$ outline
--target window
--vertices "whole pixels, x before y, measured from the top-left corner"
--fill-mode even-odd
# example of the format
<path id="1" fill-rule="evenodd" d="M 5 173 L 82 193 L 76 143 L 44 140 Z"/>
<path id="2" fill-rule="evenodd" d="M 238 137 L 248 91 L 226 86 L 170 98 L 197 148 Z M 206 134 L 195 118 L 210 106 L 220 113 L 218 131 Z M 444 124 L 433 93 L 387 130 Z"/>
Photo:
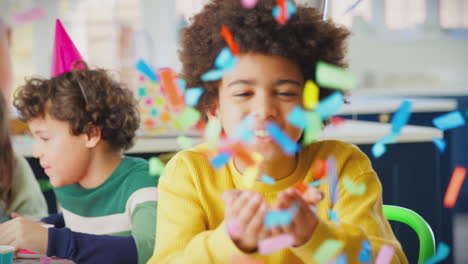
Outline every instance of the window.
<path id="1" fill-rule="evenodd" d="M 442 28 L 451 29 L 468 29 L 468 0 L 440 0 L 440 24 Z"/>
<path id="2" fill-rule="evenodd" d="M 416 26 L 425 22 L 426 18 L 426 0 L 385 0 L 385 23 L 387 28 L 391 30 L 397 30 L 414 28 Z"/>

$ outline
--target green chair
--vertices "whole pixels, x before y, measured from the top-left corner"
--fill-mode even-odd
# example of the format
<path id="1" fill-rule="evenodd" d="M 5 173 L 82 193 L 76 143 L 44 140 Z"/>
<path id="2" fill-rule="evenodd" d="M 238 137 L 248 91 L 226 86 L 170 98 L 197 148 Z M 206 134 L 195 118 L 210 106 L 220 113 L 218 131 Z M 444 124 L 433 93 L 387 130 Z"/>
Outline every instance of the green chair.
<path id="1" fill-rule="evenodd" d="M 406 224 L 412 228 L 416 232 L 419 239 L 419 249 L 418 264 L 422 264 L 428 259 L 432 257 L 435 253 L 435 239 L 431 228 L 427 222 L 420 215 L 413 211 L 409 209 L 397 206 L 389 205 L 383 205 L 383 211 L 385 216 L 388 220 L 401 222 Z"/>

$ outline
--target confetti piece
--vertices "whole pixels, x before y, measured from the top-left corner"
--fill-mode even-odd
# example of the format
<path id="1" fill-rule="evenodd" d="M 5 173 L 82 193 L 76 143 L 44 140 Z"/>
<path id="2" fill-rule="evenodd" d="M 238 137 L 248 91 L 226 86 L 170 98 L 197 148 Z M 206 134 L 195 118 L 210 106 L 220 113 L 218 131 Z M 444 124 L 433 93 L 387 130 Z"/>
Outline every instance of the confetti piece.
<path id="1" fill-rule="evenodd" d="M 334 65 L 323 62 L 317 62 L 316 76 L 318 85 L 322 87 L 337 89 L 342 90 L 349 90 L 356 86 L 357 78 L 351 73 L 341 68 Z"/>
<path id="2" fill-rule="evenodd" d="M 156 157 L 151 157 L 148 162 L 149 162 L 149 174 L 152 176 L 157 176 L 162 174 L 164 170 L 165 165 L 161 160 Z"/>
<path id="3" fill-rule="evenodd" d="M 265 174 L 264 173 L 261 177 L 260 181 L 271 185 L 275 184 L 276 181 L 272 178 L 268 176 Z"/>
<path id="4" fill-rule="evenodd" d="M 181 125 L 182 129 L 186 130 L 190 128 L 196 124 L 199 120 L 201 117 L 201 116 L 200 112 L 195 109 L 191 107 L 186 107 L 184 111 L 182 113 L 177 119 L 177 120 Z"/>
<path id="5" fill-rule="evenodd" d="M 330 156 L 331 157 L 328 157 L 326 162 L 327 166 L 327 170 L 328 178 L 330 182 L 330 196 L 331 206 L 332 208 L 338 198 L 338 183 L 337 164 L 336 160 L 334 157 Z"/>
<path id="6" fill-rule="evenodd" d="M 228 46 L 232 53 L 233 54 L 236 56 L 238 55 L 240 50 L 239 46 L 234 40 L 234 38 L 232 33 L 224 24 L 221 29 L 221 34 L 228 45 Z"/>
<path id="7" fill-rule="evenodd" d="M 254 132 L 253 127 L 254 123 L 254 119 L 252 115 L 249 115 L 243 119 L 240 124 L 236 129 L 233 136 L 233 139 L 239 139 L 247 143 L 248 144 L 250 144 L 254 138 Z"/>
<path id="8" fill-rule="evenodd" d="M 465 121 L 460 111 L 454 111 L 435 118 L 434 117 L 433 122 L 434 126 L 443 131 L 456 128 L 457 127 L 465 125 Z"/>
<path id="9" fill-rule="evenodd" d="M 255 7 L 257 3 L 257 0 L 242 0 L 241 2 L 243 7 L 249 9 L 251 9 Z"/>
<path id="10" fill-rule="evenodd" d="M 185 105 L 184 99 L 182 94 L 179 89 L 176 81 L 174 72 L 170 69 L 162 69 L 158 71 L 158 75 L 159 75 L 161 80 L 161 84 L 163 87 L 170 106 L 176 111 L 182 109 Z"/>
<path id="11" fill-rule="evenodd" d="M 225 73 L 225 70 L 221 69 L 213 69 L 215 70 L 210 70 L 210 71 L 202 75 L 201 78 L 204 81 L 216 81 L 222 79 Z"/>
<path id="12" fill-rule="evenodd" d="M 298 181 L 294 187 L 294 189 L 296 189 L 300 194 L 304 194 L 307 190 L 308 189 L 308 185 L 306 184 L 302 181 Z"/>
<path id="13" fill-rule="evenodd" d="M 183 94 L 185 91 L 186 85 L 186 81 L 182 79 L 177 79 L 177 83 L 179 90 L 179 92 Z"/>
<path id="14" fill-rule="evenodd" d="M 256 164 L 256 162 L 252 156 L 246 145 L 240 142 L 237 142 L 229 146 L 229 150 L 233 153 L 233 157 L 234 156 L 241 160 L 244 164 L 244 166 L 248 166 L 246 167 L 252 166 Z"/>
<path id="15" fill-rule="evenodd" d="M 234 56 L 232 54 L 229 48 L 228 47 L 224 47 L 226 48 L 223 48 L 215 60 L 215 67 L 217 67 L 219 69 L 224 69 L 230 62 Z"/>
<path id="16" fill-rule="evenodd" d="M 321 119 L 326 119 L 338 113 L 343 105 L 345 101 L 343 96 L 341 92 L 335 92 L 320 102 L 315 109 L 315 112 L 319 115 Z"/>
<path id="17" fill-rule="evenodd" d="M 347 264 L 347 258 L 345 254 L 341 254 L 341 255 L 337 257 L 337 259 L 333 262 L 330 264 Z"/>
<path id="18" fill-rule="evenodd" d="M 352 5 L 352 6 L 347 9 L 343 15 L 345 15 L 350 12 L 358 6 L 362 1 L 363 0 L 359 0 Z"/>
<path id="19" fill-rule="evenodd" d="M 346 119 L 340 117 L 334 116 L 330 118 L 332 124 L 335 125 L 341 125 L 345 123 L 346 121 Z"/>
<path id="20" fill-rule="evenodd" d="M 141 59 L 137 62 L 136 69 L 139 71 L 145 76 L 151 80 L 155 82 L 158 82 L 158 79 L 154 72 L 151 68 L 144 60 Z"/>
<path id="21" fill-rule="evenodd" d="M 394 115 L 393 115 L 391 123 L 392 123 L 392 134 L 400 134 L 401 130 L 407 123 L 411 114 L 411 110 L 412 104 L 411 102 L 404 100 L 401 105 Z"/>
<path id="22" fill-rule="evenodd" d="M 282 148 L 286 154 L 291 155 L 299 151 L 299 146 L 286 135 L 276 124 L 270 122 L 266 125 L 266 129 L 273 138 Z"/>
<path id="23" fill-rule="evenodd" d="M 222 151 L 215 157 L 211 160 L 210 161 L 210 162 L 215 169 L 219 169 L 228 163 L 231 157 L 231 155 L 230 153 L 226 151 Z"/>
<path id="24" fill-rule="evenodd" d="M 316 112 L 307 112 L 307 126 L 305 130 L 303 139 L 302 144 L 305 146 L 310 144 L 316 140 L 317 140 L 323 126 L 323 122 L 319 116 Z"/>
<path id="25" fill-rule="evenodd" d="M 37 21 L 42 19 L 44 18 L 46 14 L 44 8 L 40 7 L 35 7 L 25 12 L 14 15 L 14 19 L 15 23 L 19 24 Z"/>
<path id="26" fill-rule="evenodd" d="M 291 17 L 291 16 L 295 14 L 297 10 L 296 6 L 290 1 L 287 1 L 287 9 L 288 13 L 287 20 L 282 23 L 283 24 L 285 24 Z M 278 23 L 282 24 L 280 23 L 283 21 L 278 21 L 279 20 L 280 20 L 280 10 L 281 12 L 280 6 L 275 6 L 275 7 L 272 12 L 273 16 L 277 21 Z"/>
<path id="27" fill-rule="evenodd" d="M 355 184 L 352 180 L 350 180 L 348 176 L 345 176 L 344 179 L 344 186 L 346 190 L 350 193 L 354 195 L 363 195 L 366 190 L 366 185 L 363 183 L 359 184 Z"/>
<path id="28" fill-rule="evenodd" d="M 395 252 L 395 249 L 389 245 L 383 244 L 378 254 L 376 259 L 375 264 L 390 264 L 392 259 Z"/>
<path id="29" fill-rule="evenodd" d="M 195 106 L 198 102 L 200 98 L 203 93 L 203 90 L 204 89 L 196 87 L 198 88 L 191 88 L 186 90 L 184 94 L 186 104 L 189 106 Z"/>
<path id="30" fill-rule="evenodd" d="M 326 263 L 341 251 L 344 245 L 342 241 L 330 239 L 326 241 L 322 243 L 322 244 L 317 250 L 313 256 L 314 261 L 320 264 L 324 264 Z"/>
<path id="31" fill-rule="evenodd" d="M 193 145 L 193 139 L 185 136 L 178 136 L 177 138 L 177 142 L 179 146 L 183 149 L 187 149 L 192 147 Z"/>
<path id="32" fill-rule="evenodd" d="M 266 228 L 272 228 L 276 226 L 286 226 L 290 224 L 294 216 L 290 210 L 281 210 L 277 211 L 269 211 L 265 216 L 264 220 L 264 224 Z"/>
<path id="33" fill-rule="evenodd" d="M 370 241 L 363 241 L 362 244 L 362 249 L 359 254 L 359 256 L 358 258 L 360 262 L 370 262 L 372 258 L 371 253 L 371 244 L 368 242 Z"/>
<path id="34" fill-rule="evenodd" d="M 304 91 L 303 94 L 303 103 L 306 109 L 312 109 L 315 107 L 319 100 L 319 89 L 317 85 L 312 81 L 308 80 L 305 85 Z"/>
<path id="35" fill-rule="evenodd" d="M 454 170 L 452 176 L 445 194 L 443 203 L 445 208 L 453 208 L 455 204 L 460 190 L 464 181 L 466 174 L 466 169 L 463 167 L 457 166 Z"/>
<path id="36" fill-rule="evenodd" d="M 215 118 L 210 118 L 212 119 L 209 119 L 207 124 L 205 130 L 204 138 L 208 143 L 211 147 L 217 146 L 220 140 L 220 136 L 222 129 L 222 125 L 219 119 Z"/>
<path id="37" fill-rule="evenodd" d="M 259 241 L 258 246 L 258 250 L 260 254 L 264 255 L 268 255 L 273 253 L 279 250 L 293 246 L 294 242 L 294 237 L 290 234 L 284 234 L 266 239 Z"/>
<path id="38" fill-rule="evenodd" d="M 372 147 L 372 153 L 375 158 L 379 158 L 380 157 L 386 152 L 386 148 L 385 144 L 384 144 L 380 142 L 376 142 Z"/>
<path id="39" fill-rule="evenodd" d="M 243 174 L 242 180 L 244 185 L 248 187 L 248 188 L 252 188 L 257 177 L 259 173 L 259 169 L 256 167 L 250 167 L 246 168 Z"/>
<path id="40" fill-rule="evenodd" d="M 437 249 L 435 255 L 429 259 L 424 262 L 424 264 L 434 264 L 440 262 L 448 257 L 448 256 L 450 252 L 450 247 L 444 243 L 442 242 L 440 242 L 437 247 Z"/>
<path id="41" fill-rule="evenodd" d="M 286 24 L 286 23 L 288 19 L 288 13 L 287 9 L 286 0 L 277 0 L 277 4 L 279 8 L 279 12 L 278 16 L 275 17 L 278 23 L 282 24 Z"/>
<path id="42" fill-rule="evenodd" d="M 226 224 L 226 226 L 228 233 L 233 240 L 237 239 L 241 237 L 241 232 L 239 223 L 235 220 L 229 220 Z"/>
<path id="43" fill-rule="evenodd" d="M 320 160 L 316 160 L 313 165 L 313 172 L 314 178 L 315 180 L 319 180 L 323 178 L 327 175 L 327 165 L 325 160 L 319 159 Z"/>
<path id="44" fill-rule="evenodd" d="M 301 107 L 297 106 L 295 106 L 291 111 L 288 116 L 288 121 L 293 125 L 296 127 L 303 129 L 306 127 L 307 122 L 307 118 L 306 113 Z"/>
<path id="45" fill-rule="evenodd" d="M 333 209 L 329 209 L 328 213 L 329 217 L 330 220 L 338 224 L 339 223 L 338 216 L 337 212 L 334 210 Z"/>
<path id="46" fill-rule="evenodd" d="M 41 191 L 44 192 L 48 191 L 53 189 L 53 187 L 48 179 L 38 179 L 38 181 Z"/>
<path id="47" fill-rule="evenodd" d="M 309 183 L 309 186 L 313 187 L 317 187 L 328 180 L 324 179 L 323 180 L 319 180 Z"/>
<path id="48" fill-rule="evenodd" d="M 446 147 L 446 143 L 444 139 L 442 139 L 434 137 L 433 139 L 433 143 L 434 143 L 441 153 L 443 153 L 444 152 Z"/>

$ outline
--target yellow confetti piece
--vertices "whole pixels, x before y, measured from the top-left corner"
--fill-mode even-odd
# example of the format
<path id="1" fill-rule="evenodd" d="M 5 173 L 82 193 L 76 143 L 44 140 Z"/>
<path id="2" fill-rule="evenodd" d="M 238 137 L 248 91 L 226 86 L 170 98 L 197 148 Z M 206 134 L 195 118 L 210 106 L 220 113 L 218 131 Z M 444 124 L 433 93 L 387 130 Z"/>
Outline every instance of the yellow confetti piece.
<path id="1" fill-rule="evenodd" d="M 305 85 L 303 96 L 303 102 L 306 109 L 312 109 L 315 107 L 319 100 L 319 89 L 317 85 L 312 81 L 308 80 Z"/>
<path id="2" fill-rule="evenodd" d="M 318 248 L 313 257 L 314 261 L 320 264 L 324 264 L 331 260 L 333 258 L 338 255 L 338 254 L 341 250 L 343 248 L 344 244 L 342 241 L 330 239 L 322 243 L 322 245 Z"/>
<path id="3" fill-rule="evenodd" d="M 244 172 L 242 182 L 243 180 L 243 184 L 247 186 L 248 188 L 252 188 L 253 185 L 258 175 L 259 171 L 257 167 L 248 167 Z"/>
<path id="4" fill-rule="evenodd" d="M 354 195 L 363 195 L 366 190 L 366 186 L 364 183 L 358 184 L 355 183 L 351 180 L 350 180 L 348 176 L 345 176 L 344 179 L 344 186 L 346 190 L 350 193 Z"/>

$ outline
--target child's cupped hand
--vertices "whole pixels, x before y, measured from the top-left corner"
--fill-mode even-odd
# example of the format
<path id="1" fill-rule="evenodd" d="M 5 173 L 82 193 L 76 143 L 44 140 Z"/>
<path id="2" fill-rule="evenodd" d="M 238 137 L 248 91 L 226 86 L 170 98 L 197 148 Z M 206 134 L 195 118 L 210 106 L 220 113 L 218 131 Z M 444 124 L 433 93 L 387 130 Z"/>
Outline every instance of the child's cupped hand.
<path id="1" fill-rule="evenodd" d="M 39 254 L 45 254 L 47 250 L 48 234 L 48 229 L 39 223 L 25 217 L 17 217 L 13 219 L 0 225 L 0 245 L 10 245 L 17 249 L 26 249 L 35 252 Z"/>
<path id="2" fill-rule="evenodd" d="M 256 250 L 258 242 L 263 239 L 267 238 L 267 230 L 265 230 L 263 225 L 264 219 L 269 207 L 261 195 L 252 191 L 244 190 L 231 190 L 223 194 L 223 199 L 226 205 L 225 216 L 225 222 L 229 233 L 233 241 L 239 249 L 245 252 L 252 252 Z"/>

